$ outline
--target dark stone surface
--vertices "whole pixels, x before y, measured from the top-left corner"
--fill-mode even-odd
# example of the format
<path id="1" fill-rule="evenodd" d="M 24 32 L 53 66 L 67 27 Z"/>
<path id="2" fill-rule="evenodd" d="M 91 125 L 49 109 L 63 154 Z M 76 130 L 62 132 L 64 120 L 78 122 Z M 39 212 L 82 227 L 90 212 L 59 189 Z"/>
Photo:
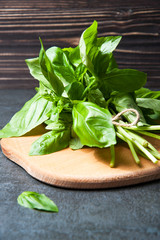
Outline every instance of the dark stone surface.
<path id="1" fill-rule="evenodd" d="M 58 188 L 42 183 L 34 179 L 25 172 L 21 167 L 10 161 L 0 152 L 0 204 L 0 240 L 26 240 L 30 239 L 39 240 L 43 239 L 48 240 L 54 239 L 55 240 L 133 240 L 160 240 L 160 181 L 156 181 L 144 184 L 122 188 L 103 190 L 90 191 L 74 190 Z M 0 127 L 5 125 L 16 111 L 20 109 L 23 104 L 34 95 L 34 90 L 0 90 Z M 17 204 L 17 198 L 20 193 L 28 190 L 46 194 L 49 197 L 59 206 L 59 213 L 49 213 L 23 208 Z"/>

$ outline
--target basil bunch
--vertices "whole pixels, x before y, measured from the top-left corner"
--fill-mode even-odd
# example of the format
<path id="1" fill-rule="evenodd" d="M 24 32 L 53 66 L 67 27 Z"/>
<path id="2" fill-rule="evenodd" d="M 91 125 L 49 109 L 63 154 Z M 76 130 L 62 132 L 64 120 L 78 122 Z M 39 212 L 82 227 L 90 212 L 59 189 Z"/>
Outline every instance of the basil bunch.
<path id="1" fill-rule="evenodd" d="M 30 155 L 40 155 L 47 154 L 58 151 L 69 146 L 73 149 L 78 149 L 84 146 L 104 148 L 105 147 L 111 147 L 111 166 L 114 166 L 114 146 L 117 142 L 117 137 L 128 143 L 128 144 L 137 163 L 138 161 L 135 149 L 137 149 L 148 157 L 148 152 L 153 155 L 160 156 L 151 146 L 149 151 L 140 147 L 141 143 L 138 135 L 133 135 L 127 128 L 115 127 L 112 122 L 112 115 L 127 108 L 134 108 L 140 113 L 140 119 L 136 127 L 131 127 L 132 131 L 142 133 L 139 131 L 154 129 L 149 124 L 159 117 L 160 111 L 160 94 L 143 88 L 148 77 L 145 73 L 131 69 L 119 69 L 113 54 L 121 39 L 121 36 L 97 37 L 97 23 L 95 20 L 92 25 L 83 32 L 80 38 L 79 45 L 74 48 L 66 48 L 62 49 L 54 46 L 45 51 L 41 40 L 41 48 L 39 57 L 25 60 L 32 76 L 39 81 L 39 86 L 36 95 L 24 105 L 22 109 L 14 115 L 10 121 L 0 132 L 0 138 L 4 138 L 23 135 L 42 123 L 45 125 L 46 132 L 31 145 Z M 124 114 L 123 121 L 132 122 L 136 116 L 131 112 Z M 160 126 L 157 126 L 158 131 Z"/>

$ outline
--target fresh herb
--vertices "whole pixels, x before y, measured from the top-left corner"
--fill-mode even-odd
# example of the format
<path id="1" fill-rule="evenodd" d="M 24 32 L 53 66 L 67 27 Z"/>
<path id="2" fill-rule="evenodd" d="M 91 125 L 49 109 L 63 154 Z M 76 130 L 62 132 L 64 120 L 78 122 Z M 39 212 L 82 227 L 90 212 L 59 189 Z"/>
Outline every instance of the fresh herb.
<path id="1" fill-rule="evenodd" d="M 116 158 L 114 146 L 121 140 L 127 143 L 137 164 L 140 164 L 139 154 L 149 159 L 155 164 L 160 157 L 159 152 L 148 142 L 141 136 L 141 134 L 160 139 L 156 132 L 160 130 L 160 126 L 156 124 L 158 119 L 160 119 L 160 91 L 155 92 L 144 87 L 148 76 L 143 72 L 132 69 L 119 69 L 113 54 L 122 37 L 118 36 L 97 37 L 97 28 L 98 24 L 95 20 L 92 25 L 83 32 L 80 38 L 79 45 L 74 48 L 66 48 L 52 47 L 45 51 L 42 41 L 40 38 L 41 47 L 39 56 L 33 59 L 27 59 L 26 62 L 33 77 L 39 81 L 39 86 L 37 89 L 37 94 L 29 101 L 24 106 L 19 112 L 15 114 L 11 120 L 0 132 L 0 138 L 18 136 L 22 136 L 37 126 L 43 123 L 47 131 L 32 144 L 29 155 L 43 155 L 58 151 L 69 146 L 71 149 L 81 149 L 83 146 L 105 148 L 110 146 L 111 154 L 111 159 L 110 166 L 114 167 Z M 116 122 L 111 119 L 119 113 L 124 110 L 123 117 Z M 136 120 L 135 109 L 139 119 L 136 126 L 132 126 Z"/>
<path id="2" fill-rule="evenodd" d="M 25 191 L 18 196 L 17 200 L 18 204 L 19 204 L 24 207 L 28 208 L 41 210 L 46 211 L 54 212 L 58 212 L 58 208 L 53 201 L 46 196 L 47 195 L 41 194 L 40 194 L 36 192 Z"/>

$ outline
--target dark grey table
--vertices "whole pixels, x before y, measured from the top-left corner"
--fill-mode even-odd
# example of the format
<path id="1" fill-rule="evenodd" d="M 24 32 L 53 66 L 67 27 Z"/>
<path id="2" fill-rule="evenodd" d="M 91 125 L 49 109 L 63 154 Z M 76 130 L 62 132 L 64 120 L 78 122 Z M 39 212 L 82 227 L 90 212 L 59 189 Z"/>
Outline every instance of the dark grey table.
<path id="1" fill-rule="evenodd" d="M 94 191 L 62 189 L 47 185 L 38 181 L 30 176 L 20 167 L 10 161 L 0 151 L 0 184 L 1 188 L 0 195 L 0 240 L 26 240 L 30 239 L 39 240 L 72 240 L 123 240 L 160 240 L 160 181 L 156 181 L 139 185 L 122 188 L 99 190 Z M 34 90 L 0 90 L 0 129 L 7 123 L 14 113 L 20 109 L 24 103 L 34 95 Z M 28 190 L 46 194 L 49 197 L 59 206 L 59 213 L 49 213 L 23 208 L 17 204 L 17 198 L 20 193 Z"/>

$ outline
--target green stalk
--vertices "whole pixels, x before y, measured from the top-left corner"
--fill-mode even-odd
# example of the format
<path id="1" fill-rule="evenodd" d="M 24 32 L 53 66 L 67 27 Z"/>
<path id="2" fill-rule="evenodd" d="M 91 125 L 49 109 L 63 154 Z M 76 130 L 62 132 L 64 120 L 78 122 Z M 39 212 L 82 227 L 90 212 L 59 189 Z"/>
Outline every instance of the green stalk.
<path id="1" fill-rule="evenodd" d="M 158 160 L 145 148 L 137 141 L 135 140 L 134 142 L 139 149 L 154 163 L 158 163 Z"/>
<path id="2" fill-rule="evenodd" d="M 124 136 L 117 132 L 118 133 L 116 133 L 119 138 L 126 142 L 127 142 L 127 143 L 129 147 L 131 152 L 134 159 L 137 164 L 140 164 L 140 159 L 139 159 L 134 147 L 131 141 L 125 138 L 124 137 Z"/>
<path id="3" fill-rule="evenodd" d="M 151 125 L 147 126 L 141 126 L 143 127 L 132 126 L 130 127 L 124 126 L 124 128 L 132 130 L 137 130 L 138 131 L 143 130 L 141 131 L 145 130 L 149 131 L 160 130 L 160 125 Z"/>
<path id="4" fill-rule="evenodd" d="M 130 131 L 126 130 L 129 134 L 143 146 L 146 147 L 148 147 L 148 144 L 149 142 L 140 136 Z"/>
<path id="5" fill-rule="evenodd" d="M 136 163 L 139 164 L 140 164 L 140 159 L 139 159 L 134 147 L 131 141 L 129 140 L 127 140 L 128 145 L 132 154 L 134 158 Z"/>
<path id="6" fill-rule="evenodd" d="M 149 149 L 148 151 L 157 159 L 160 160 L 160 153 L 158 151 L 154 151 Z"/>
<path id="7" fill-rule="evenodd" d="M 153 138 L 160 140 L 160 135 L 149 132 L 145 131 L 140 131 L 142 130 L 138 131 L 139 133 Z"/>
<path id="8" fill-rule="evenodd" d="M 135 144 L 150 160 L 154 163 L 156 163 L 159 161 L 144 147 L 132 136 L 128 133 L 130 131 L 126 132 L 122 127 L 118 126 L 117 127 L 118 131 L 125 137 Z"/>
<path id="9" fill-rule="evenodd" d="M 111 145 L 110 148 L 111 156 L 110 167 L 114 167 L 115 165 L 115 149 L 114 145 Z"/>

